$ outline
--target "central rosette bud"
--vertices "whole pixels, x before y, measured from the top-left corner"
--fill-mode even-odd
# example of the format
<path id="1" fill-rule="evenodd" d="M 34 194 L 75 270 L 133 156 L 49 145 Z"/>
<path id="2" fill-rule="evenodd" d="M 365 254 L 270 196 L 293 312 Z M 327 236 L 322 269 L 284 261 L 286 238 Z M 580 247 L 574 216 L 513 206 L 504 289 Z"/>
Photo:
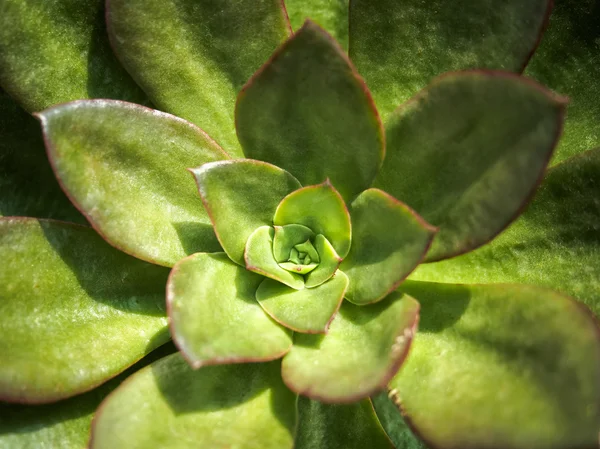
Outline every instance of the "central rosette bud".
<path id="1" fill-rule="evenodd" d="M 320 251 L 326 252 L 331 245 L 327 245 L 325 237 L 321 234 L 316 234 L 309 228 L 305 226 L 296 224 L 280 226 L 274 226 L 273 253 L 273 257 L 280 267 L 288 271 L 304 275 L 310 273 L 318 267 L 321 261 Z"/>

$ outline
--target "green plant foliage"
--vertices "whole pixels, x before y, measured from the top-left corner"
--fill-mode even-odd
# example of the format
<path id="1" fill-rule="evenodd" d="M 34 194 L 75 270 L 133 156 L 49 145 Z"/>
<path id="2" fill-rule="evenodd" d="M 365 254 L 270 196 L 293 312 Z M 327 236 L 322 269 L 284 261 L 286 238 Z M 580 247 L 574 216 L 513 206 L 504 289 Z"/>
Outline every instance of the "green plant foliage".
<path id="1" fill-rule="evenodd" d="M 329 32 L 341 46 L 346 51 L 348 47 L 348 8 L 349 0 L 288 0 L 284 2 L 291 24 L 294 30 L 299 30 L 307 19 L 313 20 L 320 26 Z"/>

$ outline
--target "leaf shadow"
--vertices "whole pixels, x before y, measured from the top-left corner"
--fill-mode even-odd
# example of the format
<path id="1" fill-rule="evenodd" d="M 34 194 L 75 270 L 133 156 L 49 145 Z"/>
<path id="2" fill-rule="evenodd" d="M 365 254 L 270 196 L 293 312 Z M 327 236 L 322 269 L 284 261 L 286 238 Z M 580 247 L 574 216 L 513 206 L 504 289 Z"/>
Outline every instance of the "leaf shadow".
<path id="1" fill-rule="evenodd" d="M 216 237 L 212 225 L 204 223 L 192 221 L 184 221 L 182 222 L 176 222 L 172 224 L 177 234 L 185 252 L 189 255 L 199 252 L 222 252 L 223 250 Z"/>

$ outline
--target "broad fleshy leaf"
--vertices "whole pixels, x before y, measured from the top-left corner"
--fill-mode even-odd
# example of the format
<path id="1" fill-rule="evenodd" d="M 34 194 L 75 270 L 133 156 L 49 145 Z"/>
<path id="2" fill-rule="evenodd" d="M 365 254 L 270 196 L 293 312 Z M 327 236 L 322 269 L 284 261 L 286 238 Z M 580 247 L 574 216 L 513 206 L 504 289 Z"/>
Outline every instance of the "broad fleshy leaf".
<path id="1" fill-rule="evenodd" d="M 354 304 L 363 305 L 379 301 L 396 288 L 420 262 L 425 255 L 436 232 L 435 229 L 404 204 L 379 189 L 369 189 L 360 194 L 349 207 L 353 229 L 352 245 L 349 253 L 340 266 L 350 279 L 350 285 L 345 297 Z"/>
<path id="2" fill-rule="evenodd" d="M 287 170 L 295 176 L 305 185 L 320 183 L 329 178 L 346 200 L 350 200 L 359 193 L 370 186 L 380 167 L 385 153 L 383 129 L 368 90 L 344 53 L 330 36 L 314 23 L 307 21 L 303 27 L 278 50 L 244 87 L 238 98 L 235 111 L 237 133 L 246 157 L 267 161 Z"/>
<path id="3" fill-rule="evenodd" d="M 300 396 L 298 400 L 298 426 L 295 439 L 295 449 L 393 449 L 393 446 L 383 430 L 369 401 L 365 400 L 352 404 L 325 404 Z"/>
<path id="4" fill-rule="evenodd" d="M 0 403 L 0 449 L 81 449 L 86 447 L 89 439 L 92 419 L 96 410 L 104 398 L 129 376 L 150 363 L 175 351 L 175 347 L 171 344 L 165 344 L 115 378 L 88 392 L 74 397 L 50 404 L 38 405 L 31 405 Z"/>
<path id="5" fill-rule="evenodd" d="M 451 2 L 440 0 L 405 0 L 400 6 L 396 0 L 350 0 L 350 56 L 372 91 L 380 113 L 385 121 L 395 108 L 429 83 L 432 78 L 448 71 L 480 68 L 521 72 L 537 45 L 551 9 L 551 0 L 507 0 L 500 2 L 493 0 L 455 0 Z"/>
<path id="6" fill-rule="evenodd" d="M 109 0 L 107 16 L 110 39 L 119 59 L 156 105 L 201 127 L 232 155 L 243 156 L 235 134 L 234 117 L 234 104 L 238 92 L 250 77 L 289 35 L 291 29 L 281 0 L 238 0 L 231 2 L 216 0 Z"/>
<path id="7" fill-rule="evenodd" d="M 461 285 L 407 282 L 400 288 L 419 300 L 422 306 L 420 330 L 405 364 L 390 384 L 391 393 L 414 429 L 432 446 L 442 449 L 478 449 L 490 446 L 490 435 L 495 447 L 522 449 L 564 449 L 596 447 L 598 443 L 598 426 L 600 422 L 600 335 L 597 322 L 588 309 L 571 299 L 549 290 L 519 285 Z"/>
<path id="8" fill-rule="evenodd" d="M 308 333 L 326 333 L 330 324 L 341 304 L 348 285 L 348 278 L 343 272 L 338 271 L 333 278 L 315 288 L 305 288 L 297 291 L 271 279 L 265 279 L 256 290 L 256 299 L 262 308 L 275 320 L 284 326 L 297 332 Z"/>
<path id="9" fill-rule="evenodd" d="M 250 235 L 261 226 L 272 226 L 274 213 L 282 198 L 300 187 L 299 182 L 286 171 L 267 163 L 250 160 L 232 160 L 232 161 L 212 163 L 191 170 L 196 180 L 201 198 L 213 224 L 218 239 L 224 250 L 233 261 L 244 266 L 244 254 L 246 243 Z"/>
<path id="10" fill-rule="evenodd" d="M 412 297 L 395 292 L 383 301 L 365 307 L 357 306 L 345 301 L 330 325 L 327 335 L 294 334 L 294 347 L 283 359 L 282 376 L 289 388 L 298 393 L 320 401 L 331 403 L 349 403 L 366 397 L 384 388 L 400 367 L 407 354 L 416 330 L 419 314 L 419 305 Z"/>
<path id="11" fill-rule="evenodd" d="M 565 104 L 563 100 L 531 81 L 504 73 L 471 71 L 451 74 L 440 77 L 421 93 L 396 111 L 387 124 L 388 157 L 376 181 L 376 185 L 413 208 L 430 223 L 440 228 L 427 255 L 426 261 L 435 261 L 464 253 L 485 244 L 500 232 L 518 215 L 542 177 L 561 130 Z"/>
<path id="12" fill-rule="evenodd" d="M 351 243 L 351 230 L 350 215 L 342 197 L 328 180 L 322 184 L 305 187 L 291 193 L 283 199 L 277 207 L 273 219 L 273 224 L 277 226 L 283 226 L 291 224 L 299 224 L 307 227 L 317 234 L 322 234 L 327 239 L 342 258 L 348 253 Z"/>
<path id="13" fill-rule="evenodd" d="M 568 117 L 565 123 L 565 129 L 552 162 L 558 163 L 574 155 L 600 145 L 600 76 L 600 9 L 596 0 L 555 0 L 553 10 L 548 28 L 525 73 L 552 89 L 569 97 Z"/>
<path id="14" fill-rule="evenodd" d="M 86 221 L 70 202 L 60 188 L 49 165 L 39 124 L 36 120 L 19 107 L 4 91 L 0 91 L 0 216 L 30 216 L 59 219 L 85 224 Z"/>
<path id="15" fill-rule="evenodd" d="M 600 258 L 600 166 L 600 148 L 576 156 L 550 169 L 532 202 L 523 215 L 491 243 L 471 253 L 446 261 L 420 266 L 410 277 L 417 280 L 457 283 L 479 283 L 506 282 L 539 285 L 567 293 L 581 300 L 591 308 L 596 314 L 600 315 L 600 280 L 597 269 Z"/>
<path id="16" fill-rule="evenodd" d="M 220 250 L 208 216 L 198 200 L 195 186 L 186 169 L 206 162 L 229 158 L 202 130 L 187 122 L 174 116 L 128 103 L 108 100 L 88 100 L 74 102 L 52 108 L 39 114 L 49 155 L 55 171 L 63 187 L 74 203 L 86 216 L 94 228 L 110 243 L 125 252 L 144 260 L 166 266 L 171 266 L 185 256 L 200 251 L 216 251 Z"/>
<path id="17" fill-rule="evenodd" d="M 382 392 L 370 398 L 377 417 L 384 429 L 396 448 L 405 449 L 429 449 L 421 440 L 417 438 L 408 426 L 405 420 L 399 412 L 398 414 L 399 409 L 387 392 Z"/>
<path id="18" fill-rule="evenodd" d="M 2 23 L 0 30 L 0 85 L 29 112 L 38 111 L 58 103 L 87 98 L 114 98 L 140 103 L 147 102 L 145 95 L 118 62 L 109 45 L 104 17 L 104 0 L 3 0 L 1 9 Z"/>
<path id="19" fill-rule="evenodd" d="M 300 274 L 289 271 L 281 267 L 274 258 L 272 251 L 274 232 L 273 228 L 268 226 L 261 226 L 248 238 L 245 255 L 246 269 L 260 274 L 292 288 L 298 290 L 303 288 L 304 284 L 303 278 Z"/>
<path id="20" fill-rule="evenodd" d="M 319 254 L 320 260 L 318 266 L 305 277 L 305 286 L 308 288 L 313 288 L 318 286 L 329 279 L 337 270 L 342 260 L 337 253 L 331 244 L 322 234 L 318 234 L 315 238 L 315 246 Z"/>
<path id="21" fill-rule="evenodd" d="M 0 258 L 4 265 L 0 273 L 0 353 L 2 357 L 0 368 L 0 399 L 11 402 L 38 403 L 51 402 L 89 390 L 113 377 L 152 350 L 168 340 L 167 323 L 164 308 L 164 291 L 168 270 L 132 258 L 112 248 L 90 228 L 61 222 L 22 218 L 0 218 Z"/>
<path id="22" fill-rule="evenodd" d="M 330 33 L 345 51 L 348 47 L 348 8 L 349 0 L 285 0 L 285 4 L 293 30 L 299 30 L 307 19 L 313 20 Z"/>
<path id="23" fill-rule="evenodd" d="M 279 358 L 288 351 L 292 343 L 291 333 L 272 321 L 255 301 L 256 290 L 264 278 L 246 270 L 235 264 L 223 253 L 197 253 L 177 263 L 171 273 L 167 287 L 167 303 L 174 341 L 190 364 L 195 368 L 207 365 L 264 361 Z"/>
<path id="24" fill-rule="evenodd" d="M 140 449 L 229 448 L 252 449 L 292 449 L 295 424 L 295 407 L 296 397 L 281 383 L 279 362 L 209 366 L 193 371 L 180 355 L 174 354 L 155 363 L 137 373 L 107 398 L 94 419 L 90 449 Z"/>

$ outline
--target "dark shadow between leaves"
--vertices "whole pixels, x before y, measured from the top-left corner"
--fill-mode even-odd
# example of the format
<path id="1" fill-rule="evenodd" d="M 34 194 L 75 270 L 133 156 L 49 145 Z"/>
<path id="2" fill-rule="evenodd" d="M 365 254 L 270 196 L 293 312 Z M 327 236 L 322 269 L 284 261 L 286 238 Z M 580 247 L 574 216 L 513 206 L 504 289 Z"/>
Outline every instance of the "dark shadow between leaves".
<path id="1" fill-rule="evenodd" d="M 177 234 L 185 252 L 189 255 L 199 252 L 222 252 L 223 250 L 218 241 L 214 232 L 213 227 L 209 224 L 191 221 L 187 221 L 183 222 L 177 222 L 172 224 Z"/>

